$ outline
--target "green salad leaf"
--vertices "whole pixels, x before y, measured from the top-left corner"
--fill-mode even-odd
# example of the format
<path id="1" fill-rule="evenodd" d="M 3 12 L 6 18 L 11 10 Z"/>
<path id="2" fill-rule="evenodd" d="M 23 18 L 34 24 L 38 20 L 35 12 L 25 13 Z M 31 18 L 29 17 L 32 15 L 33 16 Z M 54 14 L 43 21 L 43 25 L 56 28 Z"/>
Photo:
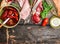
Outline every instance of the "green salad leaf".
<path id="1" fill-rule="evenodd" d="M 52 6 L 48 5 L 48 3 L 44 0 L 42 1 L 43 5 L 43 12 L 42 10 L 41 15 L 42 19 L 46 18 L 46 17 L 51 9 L 52 9 Z"/>

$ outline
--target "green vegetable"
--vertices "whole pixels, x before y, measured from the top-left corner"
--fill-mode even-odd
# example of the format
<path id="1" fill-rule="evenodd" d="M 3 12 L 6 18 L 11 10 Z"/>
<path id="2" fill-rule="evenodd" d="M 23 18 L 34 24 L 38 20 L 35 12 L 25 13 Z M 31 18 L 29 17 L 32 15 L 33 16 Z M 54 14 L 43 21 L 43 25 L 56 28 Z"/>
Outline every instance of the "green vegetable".
<path id="1" fill-rule="evenodd" d="M 47 7 L 48 7 L 48 3 L 44 0 L 42 1 L 44 9 Z"/>
<path id="2" fill-rule="evenodd" d="M 41 15 L 42 19 L 46 18 L 47 14 L 48 14 L 52 7 L 53 6 L 49 6 L 47 2 L 44 0 L 43 0 L 42 4 L 43 2 L 43 7 L 44 9 L 41 13 Z"/>

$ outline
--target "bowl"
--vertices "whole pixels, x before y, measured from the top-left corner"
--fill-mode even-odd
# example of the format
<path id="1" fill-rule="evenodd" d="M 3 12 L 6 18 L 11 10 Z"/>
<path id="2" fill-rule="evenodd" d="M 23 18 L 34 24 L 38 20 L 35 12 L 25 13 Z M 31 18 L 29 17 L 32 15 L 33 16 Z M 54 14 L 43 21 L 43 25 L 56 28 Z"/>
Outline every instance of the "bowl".
<path id="1" fill-rule="evenodd" d="M 16 27 L 19 23 L 20 22 L 20 18 L 19 9 L 15 7 L 10 5 L 11 6 L 6 6 L 7 7 L 11 7 L 17 10 L 19 16 L 18 19 L 19 19 L 17 23 L 15 25 L 11 26 L 4 24 L 6 25 L 2 25 L 7 28 L 12 28 Z M 4 10 L 5 7 L 2 9 Z"/>

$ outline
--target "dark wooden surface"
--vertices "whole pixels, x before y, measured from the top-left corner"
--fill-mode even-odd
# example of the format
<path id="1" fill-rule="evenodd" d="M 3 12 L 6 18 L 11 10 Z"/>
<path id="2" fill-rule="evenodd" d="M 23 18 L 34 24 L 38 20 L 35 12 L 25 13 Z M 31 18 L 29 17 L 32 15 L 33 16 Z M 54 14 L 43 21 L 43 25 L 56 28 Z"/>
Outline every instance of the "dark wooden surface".
<path id="1" fill-rule="evenodd" d="M 43 27 L 35 25 L 36 26 L 30 25 L 20 25 L 22 26 L 19 25 L 14 28 L 12 29 L 9 29 L 9 36 L 10 36 L 9 40 L 9 44 L 27 44 L 25 43 L 30 44 L 60 44 L 60 29 L 54 29 L 49 26 Z M 4 28 L 0 30 L 0 42 L 4 42 L 2 43 L 6 42 L 6 32 L 5 28 Z"/>

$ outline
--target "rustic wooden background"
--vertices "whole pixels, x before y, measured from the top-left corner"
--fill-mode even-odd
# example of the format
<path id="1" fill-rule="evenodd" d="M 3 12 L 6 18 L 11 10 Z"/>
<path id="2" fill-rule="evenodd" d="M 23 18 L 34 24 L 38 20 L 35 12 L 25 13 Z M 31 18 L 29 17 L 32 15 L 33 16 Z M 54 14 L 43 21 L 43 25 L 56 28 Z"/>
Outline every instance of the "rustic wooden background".
<path id="1" fill-rule="evenodd" d="M 43 27 L 42 27 L 38 25 L 33 26 L 35 25 L 19 25 L 14 28 L 12 29 L 9 29 L 9 44 L 60 44 L 60 29 L 54 29 L 49 26 Z M 7 42 L 6 37 L 6 32 L 5 28 L 1 29 L 0 30 L 0 42 L 1 42 L 4 44 Z M 0 43 L 0 44 L 1 44 L 2 43 Z"/>

